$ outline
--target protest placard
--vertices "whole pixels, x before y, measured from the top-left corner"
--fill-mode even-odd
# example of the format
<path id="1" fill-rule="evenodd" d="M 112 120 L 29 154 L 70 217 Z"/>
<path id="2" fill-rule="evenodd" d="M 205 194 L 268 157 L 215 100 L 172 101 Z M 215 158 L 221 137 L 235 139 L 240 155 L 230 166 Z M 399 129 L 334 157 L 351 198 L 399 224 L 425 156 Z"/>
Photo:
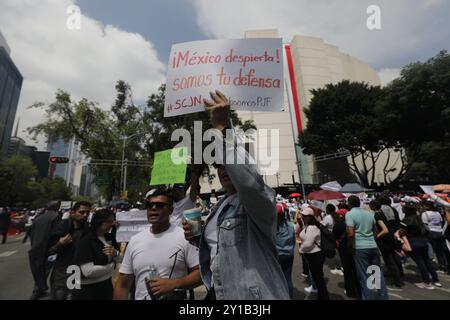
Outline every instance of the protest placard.
<path id="1" fill-rule="evenodd" d="M 61 201 L 60 205 L 60 209 L 65 210 L 70 210 L 72 207 L 72 201 Z"/>
<path id="2" fill-rule="evenodd" d="M 186 170 L 187 152 L 187 148 L 176 148 L 158 152 L 155 153 L 154 162 L 152 170 L 150 185 L 159 185 L 181 183 L 185 183 Z"/>
<path id="3" fill-rule="evenodd" d="M 150 226 L 147 219 L 147 212 L 144 210 L 132 210 L 130 211 L 121 211 L 116 214 L 116 219 L 119 224 L 119 228 L 117 229 L 116 238 L 117 242 L 129 242 L 131 237 L 144 230 L 148 230 Z"/>
<path id="4" fill-rule="evenodd" d="M 168 67 L 166 87 L 164 117 L 173 116 L 204 111 L 203 98 L 210 99 L 209 91 L 218 90 L 228 97 L 233 110 L 241 110 L 275 112 L 282 111 L 284 101 L 283 80 L 283 55 L 281 38 L 253 38 L 251 39 L 219 40 L 210 40 L 180 43 L 172 46 Z"/>

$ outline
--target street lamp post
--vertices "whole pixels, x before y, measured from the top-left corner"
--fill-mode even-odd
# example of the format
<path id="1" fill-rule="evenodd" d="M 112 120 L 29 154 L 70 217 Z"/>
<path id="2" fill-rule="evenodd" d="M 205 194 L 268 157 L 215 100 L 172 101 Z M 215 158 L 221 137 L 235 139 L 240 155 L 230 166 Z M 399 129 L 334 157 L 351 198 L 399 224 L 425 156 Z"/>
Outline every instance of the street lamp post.
<path id="1" fill-rule="evenodd" d="M 119 189 L 122 189 L 123 187 L 123 179 L 124 163 L 125 149 L 126 137 L 124 137 L 123 140 L 122 152 L 121 169 L 120 185 Z"/>
<path id="2" fill-rule="evenodd" d="M 302 195 L 304 200 L 306 200 L 305 188 L 304 185 L 302 175 L 302 164 L 299 160 L 297 163 L 297 164 L 299 168 L 300 169 L 298 173 L 301 186 L 302 186 Z M 294 174 L 292 174 L 293 180 L 294 182 Z M 296 170 L 292 171 L 295 172 L 295 171 Z"/>
<path id="3" fill-rule="evenodd" d="M 121 171 L 120 187 L 122 188 L 122 195 L 125 194 L 126 188 L 126 180 L 127 170 L 125 160 L 125 151 L 126 141 L 142 133 L 143 132 L 138 132 L 129 136 L 123 137 L 122 136 L 123 141 L 122 150 Z"/>

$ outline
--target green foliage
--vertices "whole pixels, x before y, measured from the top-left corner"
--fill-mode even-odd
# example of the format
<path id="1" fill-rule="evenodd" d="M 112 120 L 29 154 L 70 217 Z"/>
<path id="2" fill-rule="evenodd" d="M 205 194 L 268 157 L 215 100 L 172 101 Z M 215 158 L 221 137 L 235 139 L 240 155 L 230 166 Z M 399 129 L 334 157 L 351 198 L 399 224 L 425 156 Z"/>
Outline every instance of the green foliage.
<path id="1" fill-rule="evenodd" d="M 94 204 L 96 201 L 97 200 L 88 196 L 84 196 L 81 195 L 77 196 L 76 196 L 71 199 L 75 202 L 84 201 L 86 201 L 92 204 Z"/>
<path id="2" fill-rule="evenodd" d="M 154 152 L 171 148 L 176 145 L 178 141 L 171 141 L 172 132 L 176 129 L 184 128 L 190 131 L 193 136 L 194 121 L 202 121 L 204 131 L 211 127 L 208 114 L 204 112 L 175 117 L 164 118 L 165 85 L 161 86 L 158 91 L 150 96 L 145 107 L 139 107 L 134 104 L 130 85 L 123 81 L 118 81 L 116 85 L 116 99 L 110 111 L 103 110 L 96 104 L 85 99 L 75 102 L 70 98 L 70 94 L 62 90 L 56 92 L 55 101 L 48 106 L 42 103 L 36 103 L 30 108 L 45 108 L 47 118 L 45 122 L 27 129 L 34 139 L 41 135 L 45 136 L 49 142 L 53 142 L 60 138 L 69 141 L 73 138 L 80 143 L 82 153 L 92 160 L 122 160 L 122 150 L 126 160 L 151 163 Z M 99 178 L 96 182 L 102 195 L 109 200 L 120 194 L 121 166 L 101 165 L 97 163 L 90 168 L 97 177 L 107 177 L 107 179 Z M 148 187 L 150 172 L 150 166 L 127 166 L 127 185 L 130 200 L 139 200 Z M 235 126 L 239 126 L 243 129 L 254 128 L 254 124 L 250 120 L 242 123 L 236 113 L 232 111 L 232 119 Z M 198 167 L 199 172 L 208 172 L 205 165 Z"/>
<path id="3" fill-rule="evenodd" d="M 36 186 L 30 183 L 37 173 L 37 170 L 32 161 L 27 157 L 15 155 L 0 162 L 0 200 L 3 205 L 11 205 L 22 200 L 21 195 L 27 195 L 30 185 L 36 192 Z"/>
<path id="4" fill-rule="evenodd" d="M 447 162 L 450 158 L 450 56 L 446 51 L 442 51 L 434 57 L 423 63 L 419 62 L 413 63 L 402 69 L 400 77 L 389 84 L 385 91 L 384 97 L 378 106 L 378 111 L 382 117 L 381 128 L 385 134 L 391 138 L 393 143 L 397 143 L 405 148 L 410 161 L 411 170 L 404 180 L 412 179 L 439 183 L 450 181 L 450 170 Z"/>
<path id="5" fill-rule="evenodd" d="M 365 157 L 369 164 L 361 167 L 351 163 L 350 167 L 366 186 L 372 186 L 374 177 L 373 171 L 376 166 L 380 166 L 386 185 L 393 184 L 400 180 L 410 180 L 436 182 L 445 182 L 450 180 L 450 171 L 447 163 L 450 156 L 450 56 L 445 50 L 425 62 L 418 62 L 408 65 L 402 69 L 400 77 L 383 88 L 369 86 L 365 84 L 344 81 L 335 85 L 328 85 L 322 89 L 312 90 L 313 96 L 309 108 L 305 113 L 308 119 L 308 126 L 298 139 L 305 153 L 319 155 L 349 150 L 352 160 L 357 156 Z M 400 161 L 395 165 L 401 169 L 395 179 L 387 178 L 393 169 L 380 162 L 379 153 L 384 150 L 390 154 L 394 150 L 398 152 Z"/>
<path id="6" fill-rule="evenodd" d="M 70 188 L 67 187 L 63 179 L 57 177 L 52 181 L 45 179 L 40 182 L 36 181 L 37 169 L 29 157 L 15 155 L 0 161 L 0 201 L 2 205 L 12 206 L 18 203 L 27 204 L 32 204 L 36 207 L 42 207 L 52 200 L 70 200 L 71 194 Z"/>
<path id="7" fill-rule="evenodd" d="M 49 200 L 49 201 L 54 200 L 68 201 L 71 200 L 71 192 L 70 188 L 66 184 L 63 178 L 56 177 L 52 180 L 46 179 L 41 180 L 41 184 L 44 190 L 43 196 Z"/>
<path id="8" fill-rule="evenodd" d="M 374 87 L 364 83 L 344 81 L 337 84 L 328 84 L 324 88 L 312 90 L 313 97 L 309 106 L 305 111 L 308 121 L 307 127 L 298 138 L 304 153 L 319 155 L 348 151 L 352 160 L 350 167 L 365 186 L 373 186 L 376 167 L 379 163 L 381 152 L 392 146 L 389 140 L 385 140 L 379 124 L 375 106 L 381 97 L 383 92 L 380 87 Z M 362 166 L 356 166 L 356 157 L 362 157 L 364 161 Z"/>

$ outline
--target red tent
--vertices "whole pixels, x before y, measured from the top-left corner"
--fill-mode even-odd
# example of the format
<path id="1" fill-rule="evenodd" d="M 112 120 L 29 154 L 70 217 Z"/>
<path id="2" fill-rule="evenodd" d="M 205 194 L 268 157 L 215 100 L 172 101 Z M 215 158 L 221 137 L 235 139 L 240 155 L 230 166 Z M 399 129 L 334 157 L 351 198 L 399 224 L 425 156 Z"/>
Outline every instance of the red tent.
<path id="1" fill-rule="evenodd" d="M 313 193 L 308 194 L 307 199 L 312 200 L 322 201 L 326 200 L 345 199 L 345 195 L 339 192 L 323 190 L 318 190 L 320 191 L 311 192 Z"/>
<path id="2" fill-rule="evenodd" d="M 291 193 L 289 196 L 289 198 L 301 197 L 301 194 L 297 193 Z"/>

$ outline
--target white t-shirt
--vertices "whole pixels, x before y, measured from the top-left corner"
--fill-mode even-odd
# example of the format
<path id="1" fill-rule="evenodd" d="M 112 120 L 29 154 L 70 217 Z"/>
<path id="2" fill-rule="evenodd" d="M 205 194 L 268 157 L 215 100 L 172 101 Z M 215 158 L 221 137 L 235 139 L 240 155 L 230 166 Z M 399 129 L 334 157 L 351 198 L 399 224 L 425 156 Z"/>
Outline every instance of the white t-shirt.
<path id="1" fill-rule="evenodd" d="M 423 212 L 421 217 L 424 224 L 428 225 L 430 231 L 437 232 L 443 232 L 442 221 L 443 221 L 442 217 L 439 212 L 433 211 L 426 211 L 424 212 Z"/>
<path id="2" fill-rule="evenodd" d="M 333 229 L 334 222 L 333 221 L 333 217 L 329 214 L 327 214 L 321 222 L 321 224 L 327 228 L 328 230 L 332 231 Z"/>
<path id="3" fill-rule="evenodd" d="M 173 225 L 177 226 L 181 226 L 181 222 L 183 217 L 183 211 L 195 208 L 195 203 L 191 200 L 189 195 L 188 195 L 183 199 L 179 201 L 173 203 L 173 211 L 171 215 L 170 216 L 170 223 Z"/>
<path id="4" fill-rule="evenodd" d="M 183 229 L 172 225 L 168 230 L 160 234 L 154 234 L 149 230 L 143 231 L 132 237 L 126 250 L 125 255 L 120 268 L 120 273 L 127 274 L 134 274 L 136 281 L 136 285 L 135 300 L 151 300 L 150 296 L 147 291 L 145 280 L 149 273 L 149 269 L 150 265 L 155 265 L 160 278 L 169 278 L 174 262 L 176 256 L 176 261 L 171 278 L 180 278 L 188 275 L 188 270 L 199 265 L 199 260 L 198 249 L 190 244 L 185 239 Z"/>

